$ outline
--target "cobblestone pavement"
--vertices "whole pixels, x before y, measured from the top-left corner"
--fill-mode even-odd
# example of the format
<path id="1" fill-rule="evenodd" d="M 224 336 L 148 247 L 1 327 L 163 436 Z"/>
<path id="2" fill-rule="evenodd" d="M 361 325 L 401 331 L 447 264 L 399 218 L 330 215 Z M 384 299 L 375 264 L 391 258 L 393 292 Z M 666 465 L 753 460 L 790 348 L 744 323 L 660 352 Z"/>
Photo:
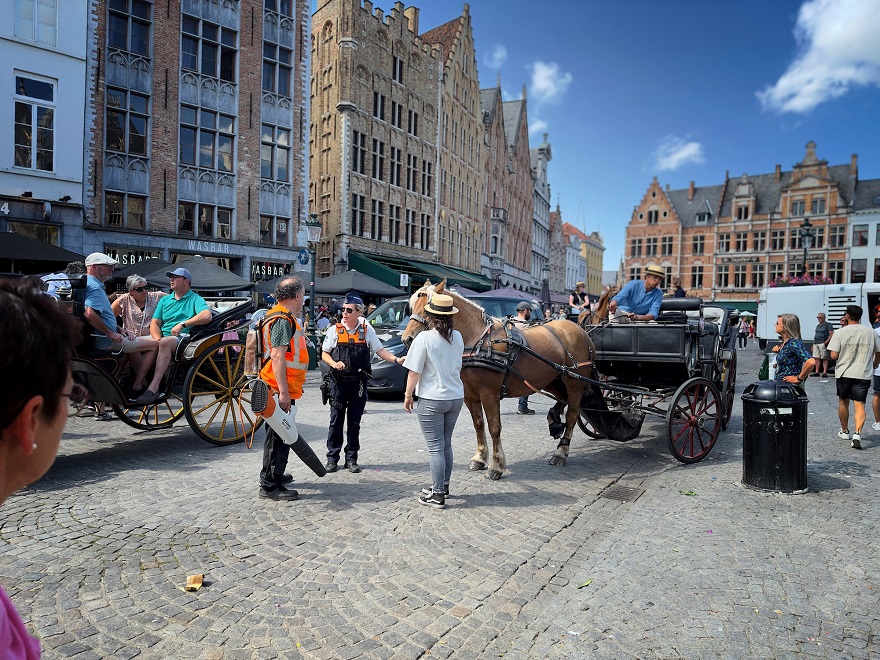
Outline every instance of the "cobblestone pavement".
<path id="1" fill-rule="evenodd" d="M 171 432 L 139 433 L 117 421 L 70 420 L 56 464 L 42 481 L 10 498 L 3 507 L 0 579 L 31 628 L 41 635 L 45 658 L 414 658 L 422 656 L 465 658 L 877 657 L 880 644 L 878 484 L 880 480 L 880 433 L 867 430 L 860 453 L 837 438 L 835 383 L 809 379 L 809 494 L 761 493 L 741 486 L 741 389 L 756 378 L 761 355 L 752 345 L 740 354 L 739 384 L 733 422 L 706 460 L 690 467 L 678 463 L 667 451 L 664 423 L 646 421 L 642 437 L 627 443 L 590 440 L 577 430 L 568 464 L 558 469 L 547 464 L 554 447 L 543 417 L 550 404 L 532 396 L 533 418 L 515 415 L 515 400 L 503 402 L 504 437 L 510 472 L 496 483 L 466 469 L 474 448 L 470 418 L 463 414 L 455 438 L 456 465 L 447 508 L 441 512 L 417 505 L 416 492 L 428 483 L 427 455 L 414 417 L 406 415 L 399 400 L 370 401 L 363 425 L 360 475 L 343 471 L 318 479 L 294 457 L 291 466 L 301 501 L 284 503 L 257 499 L 258 447 L 213 447 L 196 438 L 182 420 Z M 316 372 L 311 372 L 298 417 L 303 434 L 321 457 L 329 409 L 321 407 Z M 612 483 L 645 490 L 635 502 L 599 497 Z M 196 593 L 182 591 L 187 575 L 204 572 L 206 586 Z"/>

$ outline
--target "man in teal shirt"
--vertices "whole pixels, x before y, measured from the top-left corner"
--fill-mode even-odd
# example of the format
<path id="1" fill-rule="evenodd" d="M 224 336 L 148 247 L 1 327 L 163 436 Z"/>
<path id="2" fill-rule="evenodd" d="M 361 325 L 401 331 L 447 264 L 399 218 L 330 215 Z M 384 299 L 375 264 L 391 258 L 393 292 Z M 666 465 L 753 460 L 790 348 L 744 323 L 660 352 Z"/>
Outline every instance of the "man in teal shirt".
<path id="1" fill-rule="evenodd" d="M 138 405 L 150 405 L 160 398 L 160 385 L 171 359 L 171 355 L 179 343 L 181 335 L 188 334 L 190 328 L 210 323 L 211 313 L 204 299 L 191 289 L 192 276 L 186 268 L 178 268 L 165 274 L 169 279 L 172 295 L 162 297 L 153 315 L 150 328 L 151 337 L 159 342 L 159 347 L 153 379 L 144 392 L 134 402 Z"/>

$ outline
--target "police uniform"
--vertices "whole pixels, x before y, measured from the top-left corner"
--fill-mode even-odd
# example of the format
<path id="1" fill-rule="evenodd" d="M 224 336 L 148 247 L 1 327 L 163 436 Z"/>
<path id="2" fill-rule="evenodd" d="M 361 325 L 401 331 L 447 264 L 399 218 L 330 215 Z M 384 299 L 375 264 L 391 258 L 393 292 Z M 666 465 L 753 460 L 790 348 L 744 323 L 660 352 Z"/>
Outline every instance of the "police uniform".
<path id="1" fill-rule="evenodd" d="M 345 366 L 343 370 L 332 369 L 330 373 L 331 389 L 331 409 L 327 445 L 327 468 L 332 471 L 338 463 L 343 446 L 343 427 L 346 426 L 345 466 L 357 472 L 360 424 L 367 400 L 367 382 L 372 374 L 370 365 L 372 353 L 382 349 L 382 345 L 373 328 L 359 317 L 356 327 L 350 330 L 341 322 L 329 327 L 322 348 L 324 352 L 329 353 L 334 362 L 342 362 Z"/>
<path id="2" fill-rule="evenodd" d="M 270 347 L 287 346 L 285 354 L 285 377 L 292 406 L 301 397 L 309 363 L 306 336 L 300 323 L 286 308 L 279 304 L 268 310 L 266 316 L 269 320 L 263 325 L 263 346 L 267 347 L 263 357 L 265 362 L 259 375 L 274 391 L 280 393 L 279 387 L 270 357 Z M 271 492 L 279 489 L 283 491 L 284 473 L 288 460 L 290 449 L 267 423 L 262 469 L 260 475 L 260 486 L 263 491 Z"/>

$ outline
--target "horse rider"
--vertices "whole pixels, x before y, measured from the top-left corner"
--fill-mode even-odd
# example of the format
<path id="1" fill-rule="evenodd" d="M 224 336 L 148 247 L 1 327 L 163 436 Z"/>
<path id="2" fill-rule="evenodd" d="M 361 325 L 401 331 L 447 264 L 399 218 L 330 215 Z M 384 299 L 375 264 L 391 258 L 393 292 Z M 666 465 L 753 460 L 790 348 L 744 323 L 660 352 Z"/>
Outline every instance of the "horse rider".
<path id="1" fill-rule="evenodd" d="M 570 293 L 569 300 L 569 314 L 575 321 L 584 309 L 589 309 L 587 302 L 587 295 L 584 291 L 585 283 L 582 281 L 577 281 L 574 290 Z"/>
<path id="2" fill-rule="evenodd" d="M 652 264 L 647 267 L 644 281 L 636 279 L 628 282 L 612 300 L 609 305 L 609 312 L 612 319 L 619 322 L 640 321 L 651 321 L 657 318 L 663 297 L 663 292 L 660 286 L 665 276 L 665 271 L 659 266 Z"/>
<path id="3" fill-rule="evenodd" d="M 341 322 L 328 326 L 322 346 L 322 360 L 332 368 L 330 380 L 332 384 L 330 392 L 331 412 L 327 443 L 327 472 L 336 472 L 343 445 L 343 427 L 347 419 L 347 440 L 345 448 L 345 468 L 354 474 L 362 471 L 357 463 L 360 446 L 359 439 L 360 425 L 367 399 L 366 383 L 371 374 L 371 358 L 373 353 L 387 361 L 402 364 L 404 357 L 398 358 L 384 348 L 373 327 L 361 316 L 365 307 L 361 297 L 349 293 L 344 300 Z"/>

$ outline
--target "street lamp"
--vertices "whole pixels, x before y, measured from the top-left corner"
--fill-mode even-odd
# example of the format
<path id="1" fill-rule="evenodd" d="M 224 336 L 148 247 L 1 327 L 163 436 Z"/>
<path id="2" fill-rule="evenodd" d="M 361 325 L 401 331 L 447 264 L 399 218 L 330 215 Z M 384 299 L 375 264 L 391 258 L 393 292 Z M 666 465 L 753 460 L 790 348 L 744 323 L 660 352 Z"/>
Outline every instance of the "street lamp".
<path id="1" fill-rule="evenodd" d="M 315 265 L 317 244 L 320 240 L 321 236 L 322 227 L 317 214 L 309 214 L 306 224 L 308 241 L 308 247 L 310 252 L 311 270 L 311 281 L 309 311 L 309 328 L 314 330 L 315 324 L 314 307 L 315 285 Z"/>
<path id="2" fill-rule="evenodd" d="M 550 291 L 549 285 L 550 267 L 548 262 L 544 262 L 541 269 L 542 277 L 542 295 L 543 311 L 546 315 L 546 311 L 550 308 L 551 304 Z"/>
<path id="3" fill-rule="evenodd" d="M 807 267 L 808 251 L 811 249 L 815 233 L 815 229 L 811 224 L 808 218 L 805 218 L 803 223 L 800 228 L 800 233 L 803 250 L 802 276 L 806 276 L 808 271 Z"/>

